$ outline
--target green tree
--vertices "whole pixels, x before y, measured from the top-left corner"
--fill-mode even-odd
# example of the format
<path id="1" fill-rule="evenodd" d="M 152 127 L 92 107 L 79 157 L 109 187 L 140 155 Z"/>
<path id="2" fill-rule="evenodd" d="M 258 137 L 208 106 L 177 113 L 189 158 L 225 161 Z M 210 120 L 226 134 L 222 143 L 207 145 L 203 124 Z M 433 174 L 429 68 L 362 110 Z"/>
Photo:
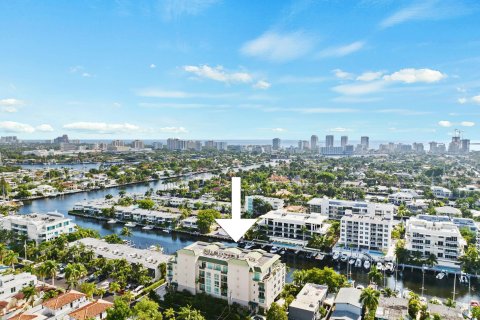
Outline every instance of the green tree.
<path id="1" fill-rule="evenodd" d="M 123 236 L 127 237 L 131 237 L 132 235 L 132 231 L 127 227 L 123 227 L 120 233 Z"/>
<path id="2" fill-rule="evenodd" d="M 275 302 L 271 304 L 270 307 L 267 312 L 266 317 L 267 320 L 288 320 L 288 317 L 286 312 L 284 308 L 280 306 L 276 303 Z"/>
<path id="3" fill-rule="evenodd" d="M 173 308 L 167 308 L 164 312 L 164 317 L 168 320 L 175 320 L 175 312 Z"/>
<path id="4" fill-rule="evenodd" d="M 183 307 L 182 306 L 178 312 L 177 320 L 206 320 L 198 310 L 194 309 L 189 305 L 186 306 Z"/>
<path id="5" fill-rule="evenodd" d="M 58 266 L 56 262 L 52 260 L 46 260 L 41 266 L 41 267 L 43 270 L 46 277 L 50 277 L 52 282 L 52 286 L 55 286 L 55 278 L 57 274 L 58 268 Z"/>
<path id="6" fill-rule="evenodd" d="M 209 233 L 212 225 L 215 221 L 215 219 L 219 218 L 221 217 L 220 213 L 216 210 L 212 209 L 204 209 L 206 210 L 201 210 L 198 212 L 197 219 L 197 223 L 199 231 L 204 234 Z"/>
<path id="7" fill-rule="evenodd" d="M 368 275 L 369 281 L 372 283 L 379 284 L 383 280 L 383 276 L 382 272 L 377 269 L 376 266 L 373 266 L 369 272 Z"/>
<path id="8" fill-rule="evenodd" d="M 143 199 L 141 200 L 137 200 L 137 205 L 142 209 L 150 210 L 154 209 L 155 205 L 155 202 L 151 199 Z"/>
<path id="9" fill-rule="evenodd" d="M 464 254 L 459 259 L 460 262 L 464 271 L 475 274 L 480 272 L 480 255 L 476 245 L 475 245 L 470 244 L 467 248 Z"/>
<path id="10" fill-rule="evenodd" d="M 34 299 L 36 294 L 36 290 L 34 286 L 26 286 L 20 291 L 22 292 L 24 296 L 24 300 L 28 303 L 30 303 L 33 307 Z"/>
<path id="11" fill-rule="evenodd" d="M 147 297 L 146 297 L 144 298 L 143 298 L 137 303 L 133 309 L 133 312 L 136 318 L 136 319 L 143 320 L 162 320 L 162 315 L 160 311 L 159 310 L 159 305 L 155 302 Z"/>
<path id="12" fill-rule="evenodd" d="M 8 250 L 5 254 L 3 258 L 3 263 L 12 267 L 13 270 L 15 270 L 15 264 L 18 263 L 18 253 L 17 253 L 12 250 Z"/>
<path id="13" fill-rule="evenodd" d="M 121 289 L 121 285 L 120 287 L 119 283 L 114 281 L 115 282 L 110 282 L 109 287 L 109 291 L 114 294 L 115 297 L 116 295 Z"/>
<path id="14" fill-rule="evenodd" d="M 374 289 L 370 287 L 366 287 L 362 292 L 360 296 L 360 302 L 362 302 L 365 308 L 365 319 L 372 320 L 375 318 L 375 313 L 378 306 L 380 294 L 380 291 Z"/>
<path id="15" fill-rule="evenodd" d="M 96 293 L 96 287 L 95 283 L 91 282 L 85 282 L 80 285 L 80 291 L 84 293 L 87 297 L 88 299 L 92 299 L 94 294 Z"/>
<path id="16" fill-rule="evenodd" d="M 129 319 L 132 315 L 132 312 L 128 303 L 124 300 L 118 297 L 114 299 L 114 303 L 113 307 L 107 310 L 107 313 L 106 320 L 125 320 Z"/>

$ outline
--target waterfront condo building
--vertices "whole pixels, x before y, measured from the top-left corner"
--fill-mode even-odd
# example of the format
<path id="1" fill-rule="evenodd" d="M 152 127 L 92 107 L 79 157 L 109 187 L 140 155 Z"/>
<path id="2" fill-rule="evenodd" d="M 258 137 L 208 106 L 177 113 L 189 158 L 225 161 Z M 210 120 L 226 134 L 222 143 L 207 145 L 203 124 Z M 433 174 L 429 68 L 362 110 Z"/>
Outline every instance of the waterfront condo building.
<path id="1" fill-rule="evenodd" d="M 393 223 L 393 214 L 377 214 L 373 213 L 361 214 L 354 214 L 349 209 L 341 219 L 341 223 L 340 236 L 338 244 L 348 248 L 349 247 L 358 249 L 362 249 L 383 251 L 387 251 L 392 244 L 391 234 Z"/>
<path id="2" fill-rule="evenodd" d="M 253 209 L 254 199 L 259 199 L 270 204 L 273 210 L 277 210 L 283 208 L 284 206 L 284 201 L 283 199 L 268 197 L 263 196 L 259 195 L 252 195 L 250 196 L 246 196 L 245 199 L 245 211 L 251 213 L 253 212 Z"/>
<path id="3" fill-rule="evenodd" d="M 227 300 L 229 304 L 237 303 L 255 310 L 259 308 L 267 309 L 274 300 L 282 291 L 285 283 L 286 267 L 281 261 L 279 255 L 271 254 L 261 250 L 250 250 L 228 247 L 220 243 L 213 243 L 197 242 L 177 251 L 168 265 L 167 276 L 169 283 L 179 291 L 186 290 L 193 294 L 204 293 L 219 298 Z"/>
<path id="4" fill-rule="evenodd" d="M 308 201 L 309 209 L 310 214 L 321 214 L 326 216 L 330 219 L 339 220 L 344 216 L 347 211 L 356 214 L 372 214 L 376 216 L 381 215 L 395 215 L 397 210 L 393 204 L 378 203 L 359 201 L 340 200 L 325 198 L 314 198 Z"/>
<path id="5" fill-rule="evenodd" d="M 439 266 L 456 266 L 458 259 L 464 252 L 464 247 L 467 243 L 462 236 L 457 225 L 450 221 L 430 221 L 413 217 L 406 222 L 405 247 L 408 251 L 420 252 L 423 257 L 427 257 L 433 253 L 437 258 Z"/>
<path id="6" fill-rule="evenodd" d="M 51 240 L 56 238 L 63 234 L 67 234 L 75 231 L 75 225 L 70 218 L 65 218 L 63 214 L 55 212 L 44 214 L 36 213 L 21 215 L 11 215 L 0 217 L 0 230 L 4 230 L 13 231 L 18 234 L 26 236 L 31 240 L 35 241 L 38 243 Z"/>
<path id="7" fill-rule="evenodd" d="M 275 210 L 261 216 L 261 221 L 258 226 L 264 230 L 271 241 L 274 241 L 296 245 L 305 246 L 314 235 L 322 235 L 326 233 L 331 225 L 327 222 L 328 218 L 324 215 L 316 214 L 300 213 L 288 212 L 284 210 Z"/>
<path id="8" fill-rule="evenodd" d="M 35 286 L 37 283 L 37 277 L 31 273 L 23 272 L 25 273 L 13 274 L 4 274 L 0 275 L 0 301 L 4 301 L 8 302 L 11 298 L 20 292 L 24 287 L 31 286 Z"/>

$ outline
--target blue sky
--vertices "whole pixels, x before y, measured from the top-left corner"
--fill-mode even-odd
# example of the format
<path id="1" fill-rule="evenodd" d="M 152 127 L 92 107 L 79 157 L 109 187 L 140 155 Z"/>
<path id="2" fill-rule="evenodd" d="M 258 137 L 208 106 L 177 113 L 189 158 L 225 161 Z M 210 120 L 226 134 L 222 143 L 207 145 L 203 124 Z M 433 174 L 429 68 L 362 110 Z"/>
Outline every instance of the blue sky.
<path id="1" fill-rule="evenodd" d="M 446 0 L 406 1 L 244 1 L 188 0 L 50 1 L 15 1 L 1 0 L 0 8 L 0 135 L 18 135 L 24 139 L 51 138 L 64 133 L 77 138 L 135 138 L 164 139 L 170 137 L 206 139 L 269 139 L 277 136 L 286 139 L 307 139 L 312 134 L 345 134 L 357 140 L 360 135 L 368 135 L 377 140 L 411 141 L 448 140 L 453 129 L 458 128 L 473 140 L 478 140 L 480 119 L 480 5 L 477 1 Z"/>

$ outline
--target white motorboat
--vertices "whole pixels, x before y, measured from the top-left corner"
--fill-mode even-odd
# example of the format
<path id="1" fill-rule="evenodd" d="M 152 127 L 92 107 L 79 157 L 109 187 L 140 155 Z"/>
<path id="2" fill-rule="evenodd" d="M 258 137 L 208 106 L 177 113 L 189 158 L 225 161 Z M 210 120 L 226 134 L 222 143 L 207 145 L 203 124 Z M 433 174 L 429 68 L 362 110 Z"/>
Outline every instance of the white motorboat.
<path id="1" fill-rule="evenodd" d="M 356 259 L 355 258 L 351 258 L 348 263 L 351 265 L 355 264 Z"/>
<path id="2" fill-rule="evenodd" d="M 462 273 L 460 277 L 460 283 L 464 284 L 468 284 L 469 280 L 467 275 L 466 274 L 462 272 Z"/>
<path id="3" fill-rule="evenodd" d="M 340 256 L 341 255 L 337 252 L 333 254 L 333 260 L 338 260 Z"/>
<path id="4" fill-rule="evenodd" d="M 355 267 L 357 267 L 357 268 L 362 266 L 362 260 L 359 258 L 357 258 L 355 263 Z"/>
<path id="5" fill-rule="evenodd" d="M 441 272 L 436 275 L 436 279 L 441 280 L 445 277 L 445 273 Z"/>
<path id="6" fill-rule="evenodd" d="M 163 229 L 164 232 L 169 233 L 172 231 L 169 229 Z"/>
<path id="7" fill-rule="evenodd" d="M 279 248 L 275 246 L 274 246 L 270 249 L 270 253 L 272 253 L 273 254 L 278 252 L 279 250 Z"/>
<path id="8" fill-rule="evenodd" d="M 384 267 L 382 263 L 381 262 L 377 262 L 376 266 L 377 270 L 382 271 L 384 270 Z"/>
<path id="9" fill-rule="evenodd" d="M 315 258 L 317 260 L 323 260 L 325 256 L 324 254 L 320 253 L 319 252 Z"/>
<path id="10" fill-rule="evenodd" d="M 111 219 L 106 222 L 109 224 L 113 224 L 117 223 L 117 220 L 113 219 Z"/>
<path id="11" fill-rule="evenodd" d="M 366 270 L 369 270 L 371 266 L 371 264 L 369 260 L 365 260 L 364 264 L 363 265 Z"/>
<path id="12" fill-rule="evenodd" d="M 339 259 L 343 262 L 345 262 L 349 259 L 348 258 L 347 254 L 342 254 L 341 258 Z"/>
<path id="13" fill-rule="evenodd" d="M 395 268 L 394 264 L 392 262 L 388 262 L 385 267 L 385 270 L 389 272 L 394 272 Z"/>
<path id="14" fill-rule="evenodd" d="M 153 226 L 149 225 L 144 226 L 142 229 L 145 230 L 153 230 Z"/>
<path id="15" fill-rule="evenodd" d="M 245 245 L 245 249 L 247 249 L 248 250 L 253 248 L 254 247 L 254 243 L 250 242 Z"/>
<path id="16" fill-rule="evenodd" d="M 366 288 L 364 286 L 359 284 L 359 285 L 356 286 L 356 289 L 362 290 Z"/>
<path id="17" fill-rule="evenodd" d="M 286 251 L 284 250 L 286 249 L 282 249 L 279 253 L 280 255 L 284 255 Z"/>
<path id="18" fill-rule="evenodd" d="M 127 227 L 135 227 L 136 225 L 136 224 L 132 222 L 129 222 L 124 225 Z"/>

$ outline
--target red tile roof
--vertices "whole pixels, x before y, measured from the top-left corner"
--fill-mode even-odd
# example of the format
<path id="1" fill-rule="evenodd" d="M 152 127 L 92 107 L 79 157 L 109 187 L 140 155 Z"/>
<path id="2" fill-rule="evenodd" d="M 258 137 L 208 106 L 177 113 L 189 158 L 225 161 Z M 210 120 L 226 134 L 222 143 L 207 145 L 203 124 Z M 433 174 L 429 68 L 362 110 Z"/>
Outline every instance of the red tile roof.
<path id="1" fill-rule="evenodd" d="M 90 303 L 70 313 L 69 314 L 70 317 L 77 320 L 84 320 L 88 319 L 93 318 L 101 314 L 113 306 L 113 304 L 107 301 L 103 300 L 98 300 Z"/>
<path id="2" fill-rule="evenodd" d="M 62 294 L 56 297 L 50 299 L 46 301 L 42 304 L 43 306 L 53 310 L 56 310 L 62 308 L 62 307 L 82 298 L 82 297 L 86 297 L 86 295 L 80 292 L 73 290 L 70 291 Z"/>

